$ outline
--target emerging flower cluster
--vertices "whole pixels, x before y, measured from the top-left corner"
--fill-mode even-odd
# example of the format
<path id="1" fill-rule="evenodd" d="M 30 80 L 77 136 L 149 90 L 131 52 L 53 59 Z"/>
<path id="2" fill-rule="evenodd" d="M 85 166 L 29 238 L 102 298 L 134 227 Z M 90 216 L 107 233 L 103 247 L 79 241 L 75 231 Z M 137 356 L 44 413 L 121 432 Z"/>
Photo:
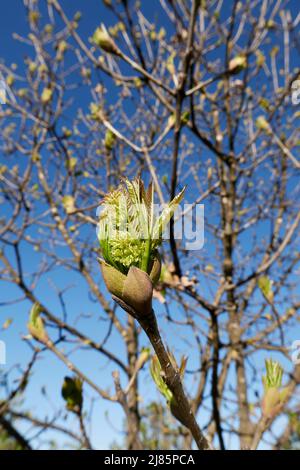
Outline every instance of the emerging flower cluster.
<path id="1" fill-rule="evenodd" d="M 103 208 L 100 217 L 98 228 L 98 236 L 104 260 L 119 271 L 126 275 L 132 265 L 148 273 L 150 272 L 153 261 L 157 256 L 157 249 L 162 242 L 162 236 L 165 228 L 172 216 L 183 195 L 184 190 L 169 203 L 163 210 L 159 217 L 156 217 L 154 213 L 154 193 L 152 183 L 146 190 L 142 181 L 139 177 L 131 181 L 125 179 L 123 183 L 118 188 L 107 195 L 102 202 Z"/>
<path id="2" fill-rule="evenodd" d="M 289 387 L 282 388 L 283 367 L 277 362 L 271 359 L 266 359 L 266 374 L 263 378 L 264 392 L 262 403 L 262 411 L 265 418 L 270 419 L 274 418 L 281 410 L 290 392 Z"/>

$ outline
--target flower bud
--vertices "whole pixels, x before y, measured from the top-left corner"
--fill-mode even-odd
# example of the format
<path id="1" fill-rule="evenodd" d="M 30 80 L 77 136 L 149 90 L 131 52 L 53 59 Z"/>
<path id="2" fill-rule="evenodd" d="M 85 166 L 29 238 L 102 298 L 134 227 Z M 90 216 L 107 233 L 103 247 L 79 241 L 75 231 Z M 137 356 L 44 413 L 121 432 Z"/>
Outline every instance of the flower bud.
<path id="1" fill-rule="evenodd" d="M 268 122 L 264 116 L 259 116 L 256 120 L 255 124 L 258 129 L 267 133 L 271 132 L 270 131 L 270 126 Z"/>
<path id="2" fill-rule="evenodd" d="M 282 383 L 283 369 L 281 365 L 276 361 L 270 359 L 266 361 L 266 374 L 263 378 L 263 382 L 265 390 L 262 402 L 262 412 L 265 417 L 269 419 L 274 418 L 281 410 L 288 396 L 289 392 L 289 387 L 286 387 L 280 390 Z"/>
<path id="3" fill-rule="evenodd" d="M 173 393 L 171 391 L 168 387 L 164 380 L 160 363 L 157 356 L 155 354 L 151 359 L 150 368 L 150 372 L 153 379 L 157 387 L 160 392 L 165 398 L 168 405 L 169 406 L 171 401 L 173 397 Z"/>
<path id="4" fill-rule="evenodd" d="M 81 412 L 83 402 L 82 385 L 82 380 L 77 377 L 69 377 L 65 376 L 62 388 L 62 395 L 66 403 L 66 408 L 71 411 L 77 414 Z"/>
<path id="5" fill-rule="evenodd" d="M 41 102 L 44 104 L 46 104 L 50 102 L 52 98 L 53 94 L 53 92 L 52 88 L 48 86 L 49 87 L 44 88 L 41 95 Z"/>
<path id="6" fill-rule="evenodd" d="M 125 179 L 119 187 L 106 195 L 102 203 L 103 207 L 100 214 L 97 234 L 104 260 L 99 259 L 100 265 L 107 288 L 117 299 L 115 299 L 126 311 L 126 305 L 130 307 L 129 311 L 134 317 L 136 313 L 141 315 L 148 314 L 152 311 L 152 304 L 153 288 L 160 278 L 161 264 L 158 248 L 161 244 L 164 231 L 175 211 L 183 196 L 185 188 L 165 206 L 160 216 L 156 217 L 154 210 L 154 188 L 152 182 L 146 190 L 143 182 L 140 178 L 136 178 L 132 181 Z"/>
<path id="7" fill-rule="evenodd" d="M 151 357 L 150 371 L 153 379 L 156 385 L 160 392 L 165 398 L 168 406 L 173 416 L 184 425 L 188 427 L 187 417 L 184 413 L 181 406 L 180 407 L 173 394 L 173 393 L 165 382 L 163 372 L 157 356 L 155 355 Z M 184 375 L 187 359 L 185 356 L 182 357 L 180 367 L 178 368 L 174 355 L 169 351 L 168 352 L 169 358 L 172 365 L 177 371 L 180 376 L 181 381 Z"/>
<path id="8" fill-rule="evenodd" d="M 266 374 L 263 378 L 263 381 L 265 389 L 273 388 L 277 388 L 281 387 L 282 382 L 283 370 L 282 366 L 276 361 L 271 360 L 273 359 L 268 359 L 265 361 L 266 369 Z"/>
<path id="9" fill-rule="evenodd" d="M 179 405 L 173 395 L 172 397 L 169 404 L 170 410 L 173 416 L 182 424 L 187 427 L 189 427 L 189 424 L 187 418 L 185 411 L 184 413 L 181 406 L 177 406 Z"/>
<path id="10" fill-rule="evenodd" d="M 35 303 L 31 309 L 30 314 L 29 321 L 27 325 L 29 331 L 32 336 L 37 340 L 43 343 L 46 343 L 49 339 L 47 333 L 45 329 L 43 320 L 40 316 L 41 310 L 42 312 L 41 306 L 37 303 Z"/>
<path id="11" fill-rule="evenodd" d="M 275 416 L 277 411 L 280 406 L 280 394 L 277 388 L 269 388 L 265 393 L 264 398 L 263 396 L 262 407 L 263 415 L 269 418 L 270 417 Z"/>
<path id="12" fill-rule="evenodd" d="M 133 266 L 130 268 L 125 280 L 123 290 L 123 300 L 128 304 L 133 307 L 136 312 L 143 313 L 147 315 L 151 312 L 152 308 L 152 303 L 153 285 L 150 276 L 145 272 Z"/>
<path id="13" fill-rule="evenodd" d="M 105 52 L 114 54 L 119 55 L 119 50 L 107 31 L 102 25 L 101 27 L 96 29 L 92 38 L 92 41 L 98 46 L 105 51 Z"/>

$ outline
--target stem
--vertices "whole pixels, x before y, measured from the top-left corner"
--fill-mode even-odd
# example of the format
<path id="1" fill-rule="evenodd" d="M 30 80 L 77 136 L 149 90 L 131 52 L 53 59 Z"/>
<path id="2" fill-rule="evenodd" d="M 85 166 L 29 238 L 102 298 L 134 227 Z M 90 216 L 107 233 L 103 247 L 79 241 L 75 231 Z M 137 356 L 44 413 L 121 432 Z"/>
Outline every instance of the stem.
<path id="1" fill-rule="evenodd" d="M 269 420 L 265 417 L 262 417 L 258 423 L 256 428 L 255 432 L 251 445 L 250 450 L 256 450 L 261 440 L 263 435 L 267 428 L 269 424 Z"/>
<path id="2" fill-rule="evenodd" d="M 174 368 L 171 362 L 167 351 L 160 335 L 156 319 L 153 310 L 147 318 L 138 318 L 138 320 L 148 337 L 154 349 L 160 363 L 164 375 L 164 379 L 168 387 L 172 392 L 178 406 L 181 416 L 184 416 L 185 420 L 184 424 L 190 431 L 197 445 L 200 450 L 213 450 L 211 445 L 203 434 L 197 423 L 189 402 L 185 394 L 180 378 L 179 371 Z"/>
<path id="3" fill-rule="evenodd" d="M 83 418 L 82 414 L 81 410 L 78 416 L 80 427 L 80 428 L 83 438 L 83 444 L 87 450 L 92 450 L 92 446 L 87 434 Z"/>

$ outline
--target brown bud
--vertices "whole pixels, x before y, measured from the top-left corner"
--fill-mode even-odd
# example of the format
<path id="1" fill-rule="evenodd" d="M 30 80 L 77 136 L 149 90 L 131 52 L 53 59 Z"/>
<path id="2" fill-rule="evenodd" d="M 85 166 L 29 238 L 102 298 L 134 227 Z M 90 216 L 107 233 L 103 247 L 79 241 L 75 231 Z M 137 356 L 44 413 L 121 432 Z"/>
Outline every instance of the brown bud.
<path id="1" fill-rule="evenodd" d="M 152 304 L 153 286 L 150 276 L 148 274 L 136 267 L 132 266 L 130 268 L 124 284 L 123 292 L 122 297 L 124 301 L 134 308 L 138 313 L 147 315 L 151 312 L 152 308 Z"/>
<path id="2" fill-rule="evenodd" d="M 155 258 L 152 265 L 150 275 L 134 266 L 131 266 L 127 275 L 122 273 L 112 266 L 107 263 L 102 259 L 98 258 L 105 283 L 107 288 L 111 294 L 130 306 L 136 313 L 143 315 L 147 315 L 151 312 L 152 308 L 153 285 L 156 283 L 160 275 L 161 263 L 159 258 Z"/>

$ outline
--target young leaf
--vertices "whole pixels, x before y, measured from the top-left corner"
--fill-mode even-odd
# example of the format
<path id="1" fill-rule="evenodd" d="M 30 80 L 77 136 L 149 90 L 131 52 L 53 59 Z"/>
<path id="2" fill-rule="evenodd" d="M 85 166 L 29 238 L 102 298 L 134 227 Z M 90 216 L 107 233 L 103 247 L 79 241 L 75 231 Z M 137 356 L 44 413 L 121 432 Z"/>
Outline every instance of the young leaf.
<path id="1" fill-rule="evenodd" d="M 153 248 L 159 245 L 161 241 L 163 233 L 167 225 L 170 221 L 175 211 L 182 199 L 186 188 L 185 186 L 182 191 L 170 202 L 166 206 L 163 210 L 160 216 L 156 221 L 154 225 L 151 237 L 153 241 Z"/>

